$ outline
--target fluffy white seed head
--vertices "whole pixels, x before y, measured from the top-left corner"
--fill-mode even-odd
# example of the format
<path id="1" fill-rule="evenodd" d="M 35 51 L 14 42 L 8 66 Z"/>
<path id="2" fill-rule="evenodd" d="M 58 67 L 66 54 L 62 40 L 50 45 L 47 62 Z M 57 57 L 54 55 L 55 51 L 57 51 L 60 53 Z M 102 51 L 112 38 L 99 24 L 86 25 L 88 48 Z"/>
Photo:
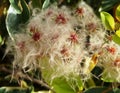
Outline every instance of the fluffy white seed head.
<path id="1" fill-rule="evenodd" d="M 113 59 L 109 58 L 112 56 L 110 55 L 105 55 L 109 53 L 104 49 L 105 43 L 104 39 L 105 37 L 105 33 L 104 29 L 101 24 L 100 20 L 96 17 L 93 11 L 86 3 L 82 2 L 80 2 L 76 8 L 71 9 L 66 7 L 67 6 L 59 7 L 59 9 L 56 5 L 52 5 L 48 8 L 43 11 L 41 10 L 42 11 L 36 13 L 37 9 L 33 10 L 33 14 L 25 28 L 23 28 L 21 32 L 14 35 L 15 42 L 11 41 L 8 41 L 8 51 L 11 47 L 15 51 L 11 50 L 13 52 L 14 56 L 14 67 L 16 66 L 22 69 L 26 72 L 29 72 L 38 68 L 40 68 L 43 73 L 45 72 L 43 71 L 49 71 L 45 76 L 44 74 L 44 78 L 51 80 L 55 79 L 54 78 L 63 76 L 68 79 L 71 73 L 74 79 L 74 76 L 80 76 L 83 80 L 86 79 L 81 77 L 86 76 L 87 79 L 90 73 L 88 73 L 89 68 L 91 59 L 94 54 L 102 51 L 106 52 L 101 55 L 100 64 L 104 62 L 105 70 L 107 66 L 107 60 L 113 61 Z M 112 55 L 115 56 L 112 58 L 116 58 L 116 55 Z"/>

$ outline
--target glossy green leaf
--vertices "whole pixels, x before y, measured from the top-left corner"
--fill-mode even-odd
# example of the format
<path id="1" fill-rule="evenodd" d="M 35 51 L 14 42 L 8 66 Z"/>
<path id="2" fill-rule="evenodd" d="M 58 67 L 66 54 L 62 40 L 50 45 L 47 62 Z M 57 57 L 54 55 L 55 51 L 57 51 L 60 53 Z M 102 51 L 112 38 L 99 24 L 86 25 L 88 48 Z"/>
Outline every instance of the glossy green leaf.
<path id="1" fill-rule="evenodd" d="M 101 12 L 100 15 L 101 15 L 101 19 L 103 24 L 107 30 L 112 30 L 112 32 L 115 28 L 115 23 L 114 19 L 111 14 L 110 14 L 106 12 Z"/>
<path id="2" fill-rule="evenodd" d="M 26 0 L 21 0 L 21 4 L 23 9 L 22 13 L 21 17 L 22 15 L 22 23 L 23 23 L 27 22 L 30 16 L 30 10 L 26 2 L 24 1 Z"/>
<path id="3" fill-rule="evenodd" d="M 11 5 L 14 9 L 15 12 L 19 14 L 23 13 L 22 12 L 21 0 L 9 0 Z"/>
<path id="4" fill-rule="evenodd" d="M 102 0 L 101 5 L 99 9 L 99 11 L 108 11 L 114 7 L 114 6 L 120 2 L 120 0 Z"/>
<path id="5" fill-rule="evenodd" d="M 29 18 L 30 14 L 29 9 L 25 1 L 23 0 L 21 0 L 19 1 L 23 10 L 22 9 L 21 13 L 18 13 L 18 11 L 16 11 L 15 6 L 14 8 L 12 4 L 11 4 L 8 10 L 7 16 L 6 19 L 6 27 L 9 34 L 12 39 L 13 39 L 13 36 L 12 35 L 18 32 L 19 32 L 19 25 L 25 23 Z"/>
<path id="6" fill-rule="evenodd" d="M 50 0 L 45 0 L 42 6 L 42 10 L 43 9 L 47 8 L 50 4 Z"/>
<path id="7" fill-rule="evenodd" d="M 119 45 L 120 45 L 120 37 L 116 34 L 112 36 L 112 40 Z"/>
<path id="8" fill-rule="evenodd" d="M 15 12 L 14 11 L 13 7 L 11 6 L 10 5 L 6 19 L 6 27 L 10 37 L 13 39 L 13 36 L 12 35 L 18 31 L 18 26 L 21 22 L 21 15 L 20 15 Z"/>
<path id="9" fill-rule="evenodd" d="M 116 19 L 120 22 L 120 5 L 118 5 L 116 9 L 115 14 Z"/>
<path id="10" fill-rule="evenodd" d="M 95 88 L 91 88 L 85 91 L 84 93 L 105 93 L 103 92 L 108 93 L 114 93 L 114 91 L 113 90 L 108 88 L 109 87 L 93 87 Z"/>

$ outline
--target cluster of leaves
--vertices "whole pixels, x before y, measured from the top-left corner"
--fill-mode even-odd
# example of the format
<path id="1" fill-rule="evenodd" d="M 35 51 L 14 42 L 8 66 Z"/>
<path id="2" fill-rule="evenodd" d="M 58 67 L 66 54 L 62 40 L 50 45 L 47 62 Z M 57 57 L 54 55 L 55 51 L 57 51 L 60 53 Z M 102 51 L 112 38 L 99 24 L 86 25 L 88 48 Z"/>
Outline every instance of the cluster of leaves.
<path id="1" fill-rule="evenodd" d="M 110 14 L 106 12 L 101 12 L 101 18 L 104 25 L 107 31 L 108 30 L 110 33 L 114 33 L 112 34 L 111 34 L 112 40 L 116 43 L 120 45 L 120 5 L 118 5 L 115 10 L 114 13 L 114 17 Z"/>
<path id="2" fill-rule="evenodd" d="M 8 13 L 6 19 L 6 24 L 7 30 L 11 38 L 13 39 L 12 36 L 12 34 L 17 33 L 19 30 L 18 26 L 22 23 L 26 23 L 27 22 L 29 18 L 31 13 L 29 12 L 31 11 L 28 5 L 25 1 L 25 0 L 9 0 L 10 2 L 10 6 L 8 10 Z M 101 18 L 103 22 L 104 26 L 105 24 L 106 29 L 111 31 L 115 33 L 112 35 L 113 41 L 114 41 L 118 44 L 120 44 L 120 28 L 117 28 L 116 30 L 116 22 L 118 26 L 119 23 L 120 25 L 120 7 L 119 5 L 116 9 L 115 14 L 115 18 L 112 17 L 109 13 L 105 12 L 101 12 Z M 60 6 L 62 4 L 66 4 L 70 5 L 79 1 L 80 0 L 26 0 L 28 2 L 32 1 L 32 6 L 35 8 L 43 8 L 41 9 L 47 8 L 50 4 L 54 2 L 58 2 Z M 30 86 L 26 87 L 28 88 L 14 87 L 1 87 L 0 89 L 0 93 L 33 93 L 49 93 L 49 91 L 42 91 L 34 92 L 34 89 L 30 88 Z M 59 79 L 55 80 L 53 84 L 54 84 L 55 90 L 58 93 L 75 93 L 71 89 L 67 84 L 65 80 L 63 78 L 62 80 L 58 78 Z M 101 9 L 104 10 L 108 11 L 109 10 L 114 6 L 115 6 L 118 1 L 119 3 L 119 0 L 100 0 L 99 6 L 92 7 L 98 9 L 96 10 L 97 12 L 99 8 L 101 6 Z M 106 87 L 94 87 L 96 88 L 91 88 L 84 92 L 85 93 L 103 93 L 101 92 L 110 93 L 119 93 L 120 91 L 118 88 L 114 89 L 114 91 L 111 87 L 110 89 Z M 98 1 L 96 0 L 84 0 L 90 4 L 91 4 L 94 2 L 96 5 Z M 2 44 L 3 40 L 2 36 L 0 31 L 0 45 Z M 79 81 L 80 83 L 78 84 L 81 84 L 81 81 Z M 117 22 L 115 21 L 117 18 Z M 5 1 L 7 0 L 2 0 Z M 1 10 L 1 6 L 0 8 Z M 81 91 L 79 92 L 81 93 Z"/>

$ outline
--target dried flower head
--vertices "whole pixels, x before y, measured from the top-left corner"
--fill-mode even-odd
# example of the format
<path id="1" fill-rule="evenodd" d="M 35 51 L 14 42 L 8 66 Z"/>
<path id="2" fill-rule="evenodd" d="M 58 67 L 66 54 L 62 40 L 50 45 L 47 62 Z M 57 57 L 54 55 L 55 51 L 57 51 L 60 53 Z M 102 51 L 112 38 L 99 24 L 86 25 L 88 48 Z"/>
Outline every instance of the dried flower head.
<path id="1" fill-rule="evenodd" d="M 115 61 L 117 57 L 117 54 L 119 54 L 118 47 L 116 48 L 111 46 L 104 41 L 105 35 L 106 34 L 102 25 L 98 18 L 97 18 L 92 10 L 87 4 L 82 1 L 78 5 L 78 9 L 72 10 L 64 6 L 62 7 L 57 7 L 57 6 L 53 4 L 47 9 L 36 14 L 34 13 L 33 17 L 31 18 L 26 26 L 27 27 L 22 29 L 25 31 L 23 31 L 14 35 L 15 42 L 11 41 L 8 41 L 8 46 L 9 44 L 11 45 L 7 48 L 11 47 L 15 50 L 14 51 L 10 50 L 13 52 L 14 56 L 14 67 L 16 66 L 20 68 L 26 72 L 28 72 L 38 69 L 36 68 L 40 68 L 42 72 L 44 79 L 49 81 L 50 83 L 54 79 L 61 76 L 67 78 L 72 74 L 72 78 L 76 79 L 75 78 L 76 76 L 80 76 L 82 80 L 89 78 L 90 73 L 89 68 L 91 65 L 91 61 L 95 53 L 96 54 L 101 54 L 98 61 L 99 65 L 104 67 L 104 68 L 108 70 L 111 65 L 114 61 L 117 65 L 120 61 Z M 83 14 L 83 16 L 81 17 L 74 14 L 73 14 L 75 10 L 78 14 Z M 114 65 L 114 69 L 119 70 L 119 68 L 115 66 Z M 22 47 L 23 49 L 24 52 L 20 52 Z M 109 47 L 106 50 L 106 46 L 110 46 Z M 93 62 L 96 66 L 97 63 Z M 117 79 L 120 80 L 120 78 Z M 35 11 L 34 9 L 33 12 Z M 102 53 L 100 52 L 103 51 Z"/>

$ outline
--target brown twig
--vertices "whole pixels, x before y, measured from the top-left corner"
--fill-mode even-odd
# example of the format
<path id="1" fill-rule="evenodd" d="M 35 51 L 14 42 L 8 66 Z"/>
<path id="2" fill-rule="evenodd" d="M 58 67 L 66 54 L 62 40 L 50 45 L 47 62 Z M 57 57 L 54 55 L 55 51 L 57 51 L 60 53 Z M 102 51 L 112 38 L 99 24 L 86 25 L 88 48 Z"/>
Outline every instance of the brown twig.
<path id="1" fill-rule="evenodd" d="M 3 65 L 0 66 L 0 71 L 5 72 L 11 74 L 11 78 L 12 77 L 12 73 L 14 76 L 13 77 L 18 80 L 20 78 L 31 81 L 34 83 L 41 85 L 52 91 L 54 93 L 56 92 L 52 89 L 51 89 L 49 85 L 48 85 L 44 82 L 42 81 L 44 80 L 41 80 L 31 77 L 27 74 L 22 72 L 23 71 L 16 71 L 13 73 L 13 70 L 8 69 Z"/>

